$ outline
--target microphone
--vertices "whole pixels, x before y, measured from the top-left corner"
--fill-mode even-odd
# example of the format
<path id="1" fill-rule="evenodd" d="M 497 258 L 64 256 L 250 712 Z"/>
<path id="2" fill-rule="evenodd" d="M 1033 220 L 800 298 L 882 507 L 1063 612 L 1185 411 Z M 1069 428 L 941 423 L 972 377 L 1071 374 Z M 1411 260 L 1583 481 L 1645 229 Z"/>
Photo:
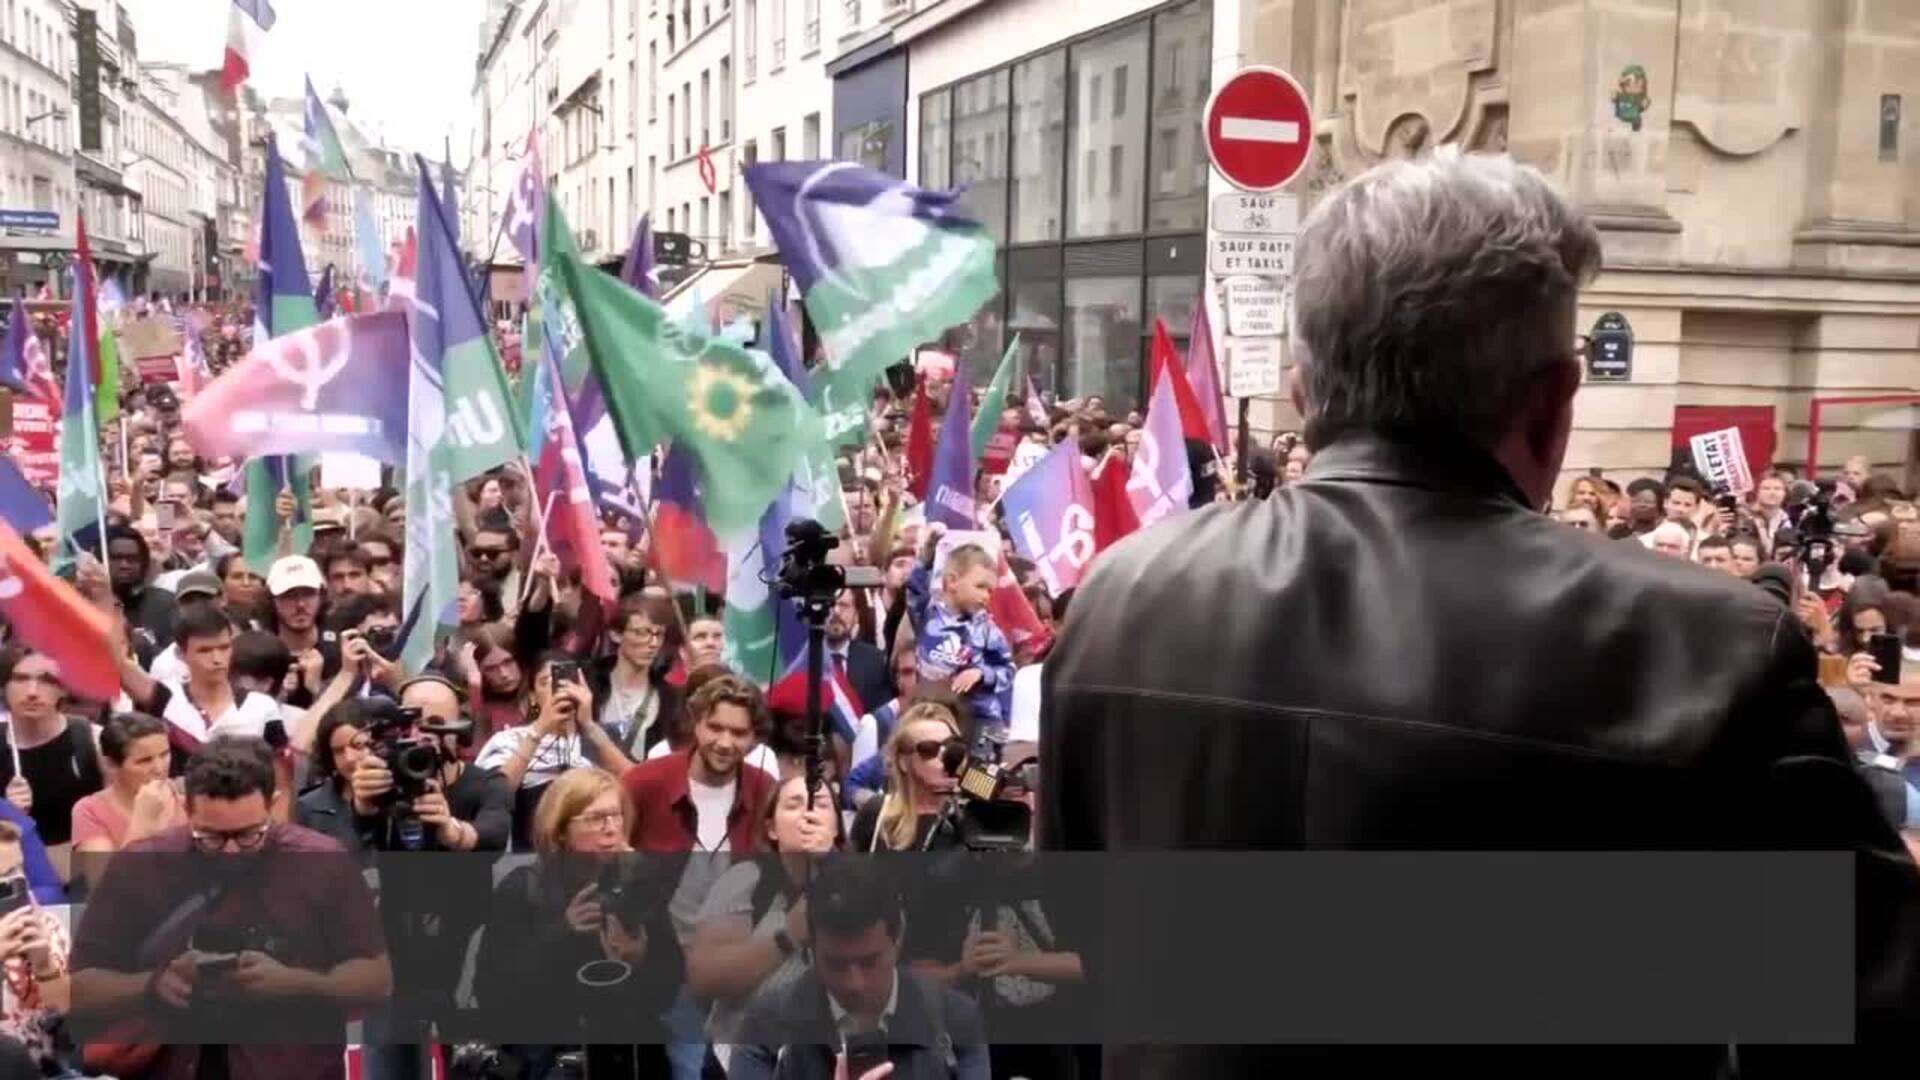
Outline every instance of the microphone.
<path id="1" fill-rule="evenodd" d="M 1786 498 L 1787 504 L 1801 504 L 1810 501 L 1819 491 L 1819 486 L 1810 480 L 1800 479 L 1795 481 L 1789 486 Z"/>
<path id="2" fill-rule="evenodd" d="M 1791 608 L 1796 587 L 1795 575 L 1783 564 L 1776 562 L 1769 562 L 1758 567 L 1748 578 L 1751 582 L 1780 601 L 1782 605 Z"/>
<path id="3" fill-rule="evenodd" d="M 940 758 L 943 770 L 949 777 L 958 777 L 967 757 L 966 747 L 960 741 L 952 741 L 943 747 Z"/>

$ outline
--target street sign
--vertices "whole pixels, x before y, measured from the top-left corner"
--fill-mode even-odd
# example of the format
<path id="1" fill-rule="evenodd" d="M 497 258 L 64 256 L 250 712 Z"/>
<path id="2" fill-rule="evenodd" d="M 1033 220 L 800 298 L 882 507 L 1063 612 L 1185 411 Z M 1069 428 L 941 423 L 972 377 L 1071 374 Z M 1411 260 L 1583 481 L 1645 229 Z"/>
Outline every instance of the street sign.
<path id="1" fill-rule="evenodd" d="M 1223 340 L 1228 362 L 1228 396 L 1243 398 L 1268 395 L 1279 392 L 1282 355 L 1280 340 L 1270 337 L 1248 338 L 1228 337 Z"/>
<path id="2" fill-rule="evenodd" d="M 1596 382 L 1622 382 L 1631 381 L 1633 336 L 1629 323 L 1621 313 L 1609 311 L 1602 314 L 1596 321 L 1589 336 L 1589 343 L 1586 358 L 1588 380 Z"/>
<path id="3" fill-rule="evenodd" d="M 1278 279 L 1249 276 L 1230 277 L 1223 281 L 1226 300 L 1227 334 L 1239 337 L 1278 337 L 1284 333 L 1284 287 Z"/>
<path id="4" fill-rule="evenodd" d="M 1244 68 L 1227 79 L 1211 94 L 1204 115 L 1207 149 L 1213 165 L 1230 184 L 1249 192 L 1270 192 L 1287 184 L 1303 169 L 1312 150 L 1313 121 L 1305 90 L 1289 74 L 1276 68 L 1256 66 Z"/>
<path id="5" fill-rule="evenodd" d="M 59 213 L 50 211 L 0 209 L 0 228 L 10 228 L 54 230 L 60 226 Z"/>
<path id="6" fill-rule="evenodd" d="M 1272 276 L 1292 273 L 1294 240 L 1292 235 L 1274 236 L 1228 233 L 1208 233 L 1209 269 L 1217 277 L 1236 275 L 1253 275 Z"/>
<path id="7" fill-rule="evenodd" d="M 1218 195 L 1212 200 L 1209 227 L 1220 232 L 1262 235 L 1290 235 L 1298 232 L 1298 199 L 1294 195 L 1231 192 Z"/>

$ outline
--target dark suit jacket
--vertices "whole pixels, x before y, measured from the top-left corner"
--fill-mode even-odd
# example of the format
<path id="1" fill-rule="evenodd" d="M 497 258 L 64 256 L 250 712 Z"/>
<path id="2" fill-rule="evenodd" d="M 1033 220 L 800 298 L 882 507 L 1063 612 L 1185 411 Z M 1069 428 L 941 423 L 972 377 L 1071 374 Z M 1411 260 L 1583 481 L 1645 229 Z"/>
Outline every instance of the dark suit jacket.
<path id="1" fill-rule="evenodd" d="M 1836 850 L 1856 853 L 1857 1036 L 1905 1041 L 1920 993 L 1919 876 L 1853 768 L 1808 640 L 1791 611 L 1750 584 L 1624 543 L 1566 529 L 1535 511 L 1494 458 L 1468 444 L 1412 444 L 1356 432 L 1320 450 L 1303 478 L 1265 500 L 1210 507 L 1132 536 L 1103 555 L 1078 591 L 1064 632 L 1044 667 L 1040 836 L 1043 847 L 1086 851 L 1407 849 L 1477 851 Z M 1266 1075 L 1274 1055 L 1167 1046 L 1124 1065 L 1110 1054 L 1108 1076 Z M 1119 929 L 1206 919 L 1206 911 L 1142 912 L 1132 896 L 1110 896 L 1104 914 Z M 1683 1069 L 1691 1056 L 1711 1076 L 1715 1049 L 1665 1049 Z M 1563 1054 L 1521 1073 L 1566 1075 Z M 1458 1063 L 1477 1076 L 1489 1075 L 1476 1050 Z"/>
<path id="2" fill-rule="evenodd" d="M 847 661 L 847 681 L 860 700 L 863 711 L 869 712 L 884 705 L 896 696 L 895 683 L 885 654 L 874 645 L 856 639 L 849 642 Z M 834 662 L 829 656 L 828 663 Z"/>
<path id="3" fill-rule="evenodd" d="M 989 1074 L 984 1029 L 978 1007 L 970 998 L 899 968 L 899 1000 L 887 1031 L 893 1080 L 986 1080 Z M 731 1080 L 831 1080 L 841 1042 L 823 988 L 811 969 L 785 991 L 756 1001 L 743 1019 L 740 1044 L 736 1046 L 727 1072 Z"/>

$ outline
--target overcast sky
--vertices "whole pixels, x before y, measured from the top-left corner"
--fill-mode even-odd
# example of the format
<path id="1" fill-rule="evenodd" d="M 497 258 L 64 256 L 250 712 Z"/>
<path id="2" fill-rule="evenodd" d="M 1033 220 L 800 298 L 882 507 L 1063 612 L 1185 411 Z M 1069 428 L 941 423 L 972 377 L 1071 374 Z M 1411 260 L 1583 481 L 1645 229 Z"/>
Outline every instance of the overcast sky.
<path id="1" fill-rule="evenodd" d="M 439 156 L 445 135 L 452 134 L 454 164 L 465 165 L 465 142 L 472 106 L 471 86 L 484 0 L 271 0 L 278 19 L 253 60 L 253 86 L 267 97 L 298 96 L 308 74 L 324 99 L 338 83 L 345 91 L 354 121 L 396 148 Z M 184 63 L 201 70 L 221 66 L 231 0 L 124 0 L 135 22 L 140 59 Z"/>

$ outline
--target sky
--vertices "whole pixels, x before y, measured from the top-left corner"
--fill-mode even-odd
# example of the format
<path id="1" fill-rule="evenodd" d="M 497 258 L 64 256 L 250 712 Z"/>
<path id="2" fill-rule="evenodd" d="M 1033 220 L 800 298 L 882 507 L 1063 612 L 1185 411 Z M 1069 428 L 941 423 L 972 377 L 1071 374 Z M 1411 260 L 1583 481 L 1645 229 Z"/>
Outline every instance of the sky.
<path id="1" fill-rule="evenodd" d="M 303 91 L 303 77 L 310 75 L 321 97 L 330 97 L 336 84 L 344 89 L 353 121 L 397 149 L 440 156 L 444 138 L 451 134 L 455 166 L 464 166 L 467 154 L 465 141 L 473 110 L 472 80 L 484 0 L 270 0 L 278 18 L 253 60 L 253 87 L 267 97 L 298 97 Z M 185 63 L 199 69 L 219 68 L 224 51 L 231 0 L 123 0 L 134 21 L 141 60 Z"/>

